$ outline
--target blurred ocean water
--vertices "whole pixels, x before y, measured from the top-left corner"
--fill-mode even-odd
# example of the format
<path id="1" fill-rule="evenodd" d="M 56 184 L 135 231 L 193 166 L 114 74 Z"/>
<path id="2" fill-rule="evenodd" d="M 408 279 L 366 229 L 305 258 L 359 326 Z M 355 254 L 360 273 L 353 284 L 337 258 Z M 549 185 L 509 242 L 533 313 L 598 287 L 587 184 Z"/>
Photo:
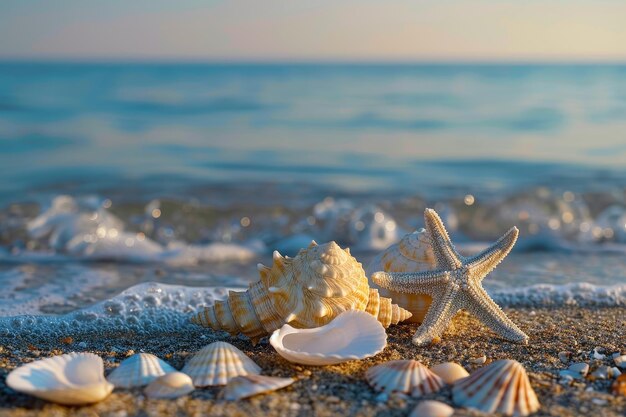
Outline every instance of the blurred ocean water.
<path id="1" fill-rule="evenodd" d="M 0 65 L 0 257 L 1 316 L 28 313 L 66 313 L 112 297 L 129 287 L 133 299 L 151 280 L 175 286 L 162 288 L 194 301 L 193 294 L 176 286 L 243 286 L 257 278 L 256 262 L 270 262 L 272 249 L 293 255 L 313 238 L 319 241 L 333 240 L 350 247 L 364 265 L 381 249 L 422 225 L 423 208 L 434 207 L 442 215 L 456 241 L 470 254 L 516 224 L 522 232 L 516 249 L 485 285 L 502 303 L 595 303 L 614 305 L 626 302 L 626 65 L 401 64 L 253 64 L 5 63 Z"/>

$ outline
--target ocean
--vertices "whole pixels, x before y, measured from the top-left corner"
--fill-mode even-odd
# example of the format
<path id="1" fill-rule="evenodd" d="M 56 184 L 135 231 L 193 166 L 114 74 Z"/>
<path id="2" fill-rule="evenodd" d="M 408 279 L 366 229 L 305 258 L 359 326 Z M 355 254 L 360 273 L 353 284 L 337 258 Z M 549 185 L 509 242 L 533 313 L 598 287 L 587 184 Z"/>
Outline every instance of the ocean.
<path id="1" fill-rule="evenodd" d="M 436 208 L 461 249 L 473 254 L 516 224 L 522 233 L 514 251 L 485 282 L 486 289 L 503 305 L 626 305 L 626 65 L 514 64 L 334 64 L 330 63 L 272 64 L 4 62 L 0 64 L 0 300 L 0 332 L 23 331 L 23 322 L 62 323 L 69 326 L 112 325 L 145 329 L 163 322 L 164 313 L 181 318 L 224 293 L 224 288 L 243 288 L 258 279 L 257 262 L 270 263 L 273 249 L 292 256 L 311 240 L 340 242 L 365 265 L 383 249 L 423 225 L 423 208 Z"/>

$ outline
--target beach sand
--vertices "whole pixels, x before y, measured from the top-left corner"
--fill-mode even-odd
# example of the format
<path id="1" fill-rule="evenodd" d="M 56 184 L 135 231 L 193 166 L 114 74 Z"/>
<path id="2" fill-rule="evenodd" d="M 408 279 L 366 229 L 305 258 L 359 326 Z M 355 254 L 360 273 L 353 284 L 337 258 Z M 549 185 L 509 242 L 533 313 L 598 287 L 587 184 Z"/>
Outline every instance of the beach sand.
<path id="1" fill-rule="evenodd" d="M 440 343 L 427 347 L 416 347 L 410 343 L 416 325 L 401 325 L 388 328 L 388 345 L 384 352 L 371 359 L 324 367 L 297 366 L 282 359 L 265 340 L 253 347 L 246 338 L 232 337 L 206 329 L 146 336 L 131 334 L 62 334 L 42 340 L 30 338 L 0 338 L 0 415 L 9 417 L 28 416 L 63 416 L 67 415 L 120 417 L 129 416 L 300 416 L 406 416 L 420 400 L 394 394 L 384 401 L 364 381 L 364 372 L 373 365 L 394 359 L 416 359 L 429 366 L 445 361 L 457 361 L 470 371 L 482 365 L 473 365 L 469 359 L 485 354 L 488 363 L 498 359 L 515 359 L 523 364 L 542 405 L 536 416 L 626 416 L 626 398 L 611 395 L 609 380 L 584 380 L 567 387 L 559 384 L 558 371 L 568 367 L 557 358 L 560 351 L 572 352 L 572 360 L 590 363 L 591 371 L 601 364 L 614 366 L 610 355 L 615 352 L 626 353 L 626 307 L 601 308 L 559 307 L 535 309 L 506 309 L 507 314 L 531 337 L 529 345 L 517 345 L 503 341 L 463 312 L 454 319 L 454 328 L 446 333 Z M 226 340 L 241 349 L 260 365 L 266 375 L 298 378 L 297 382 L 283 390 L 235 402 L 227 402 L 217 399 L 220 388 L 198 389 L 188 396 L 173 400 L 150 400 L 144 397 L 141 390 L 118 390 L 99 404 L 82 407 L 67 407 L 53 404 L 14 392 L 5 385 L 6 374 L 20 364 L 43 357 L 74 351 L 88 351 L 102 355 L 108 372 L 131 353 L 143 351 L 153 353 L 180 369 L 189 355 L 214 340 Z M 450 388 L 422 398 L 439 400 L 451 404 Z M 602 360 L 592 360 L 589 353 L 596 347 L 608 356 Z M 482 415 L 482 413 L 456 407 L 455 416 Z"/>

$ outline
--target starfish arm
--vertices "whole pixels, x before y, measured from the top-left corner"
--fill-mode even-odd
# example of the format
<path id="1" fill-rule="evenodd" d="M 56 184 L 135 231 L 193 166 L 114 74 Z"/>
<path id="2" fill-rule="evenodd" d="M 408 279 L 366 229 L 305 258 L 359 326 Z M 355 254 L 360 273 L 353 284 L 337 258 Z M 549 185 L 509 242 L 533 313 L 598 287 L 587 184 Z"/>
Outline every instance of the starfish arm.
<path id="1" fill-rule="evenodd" d="M 438 267 L 445 270 L 453 270 L 461 267 L 463 260 L 454 247 L 452 243 L 441 219 L 435 211 L 427 208 L 424 214 L 426 228 L 430 235 L 431 245 L 436 258 Z"/>
<path id="2" fill-rule="evenodd" d="M 459 291 L 459 286 L 452 284 L 445 287 L 444 289 L 433 295 L 433 299 L 429 309 L 422 323 L 414 335 L 412 341 L 414 345 L 421 346 L 429 344 L 435 339 L 441 336 L 448 326 L 452 318 L 458 310 L 458 307 L 455 299 Z"/>
<path id="3" fill-rule="evenodd" d="M 516 324 L 512 322 L 481 286 L 475 285 L 470 287 L 464 307 L 466 309 L 488 327 L 503 338 L 510 341 L 526 344 L 528 343 L 528 337 Z"/>
<path id="4" fill-rule="evenodd" d="M 435 271 L 427 271 L 411 273 L 393 273 L 380 271 L 372 274 L 372 280 L 376 285 L 389 290 L 405 293 L 414 293 L 431 294 L 439 284 L 444 284 L 449 281 L 449 273 L 446 271 L 433 270 Z"/>
<path id="5" fill-rule="evenodd" d="M 519 232 L 517 228 L 513 227 L 495 243 L 481 253 L 470 258 L 466 259 L 466 265 L 472 276 L 476 277 L 479 282 L 488 274 L 509 254 L 516 242 Z"/>

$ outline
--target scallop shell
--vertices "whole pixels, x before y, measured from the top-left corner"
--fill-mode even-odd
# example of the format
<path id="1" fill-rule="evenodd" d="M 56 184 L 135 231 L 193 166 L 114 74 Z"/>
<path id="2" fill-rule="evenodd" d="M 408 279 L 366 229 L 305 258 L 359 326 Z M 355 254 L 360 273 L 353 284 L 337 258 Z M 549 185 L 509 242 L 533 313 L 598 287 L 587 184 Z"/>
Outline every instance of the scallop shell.
<path id="1" fill-rule="evenodd" d="M 221 393 L 221 397 L 226 400 L 233 401 L 250 397 L 258 394 L 270 392 L 286 387 L 294 383 L 296 379 L 290 378 L 281 378 L 258 375 L 247 375 L 233 378 L 226 386 Z"/>
<path id="2" fill-rule="evenodd" d="M 99 356 L 89 353 L 77 353 L 73 352 L 36 361 L 19 367 L 11 372 L 7 377 L 6 382 L 8 386 L 17 391 L 58 403 L 68 405 L 80 405 L 98 402 L 107 397 L 115 387 L 105 379 L 103 361 Z"/>
<path id="3" fill-rule="evenodd" d="M 121 362 L 119 366 L 110 373 L 106 380 L 112 383 L 118 388 L 130 388 L 143 386 L 148 384 L 157 378 L 167 373 L 177 371 L 174 368 L 154 355 L 147 353 L 140 353 L 131 356 Z"/>
<path id="4" fill-rule="evenodd" d="M 374 259 L 366 269 L 367 277 L 378 271 L 393 272 L 417 272 L 436 269 L 436 260 L 431 246 L 429 233 L 425 229 L 421 229 L 406 235 L 396 244 L 389 247 Z M 384 289 L 379 289 L 382 296 L 389 297 L 401 307 L 406 309 L 412 313 L 412 317 L 407 321 L 417 323 L 421 323 L 432 301 L 431 296 L 424 294 L 410 294 L 397 292 Z M 369 284 L 376 288 L 376 284 Z"/>
<path id="5" fill-rule="evenodd" d="M 237 376 L 260 373 L 261 368 L 236 347 L 226 342 L 215 342 L 206 346 L 196 353 L 183 367 L 182 372 L 190 376 L 192 379 L 194 386 L 199 387 L 222 385 L 227 384 L 229 380 Z"/>
<path id="6" fill-rule="evenodd" d="M 270 339 L 270 343 L 282 357 L 291 362 L 308 365 L 328 365 L 367 358 L 380 353 L 385 347 L 387 343 L 387 336 L 382 324 L 371 315 L 361 311 L 348 311 L 341 314 L 328 324 L 321 327 L 310 329 L 297 329 L 287 324 L 274 332 Z"/>
<path id="7" fill-rule="evenodd" d="M 432 372 L 425 366 L 419 362 L 414 360 L 395 360 L 371 367 L 366 372 L 366 380 L 375 390 L 387 393 L 399 392 L 416 397 L 439 391 L 445 384 L 443 380 Z"/>
<path id="8" fill-rule="evenodd" d="M 151 398 L 157 398 L 174 399 L 188 394 L 195 389 L 192 379 L 185 373 L 175 371 L 166 374 L 159 377 L 154 380 L 144 389 L 144 393 Z"/>
<path id="9" fill-rule="evenodd" d="M 474 408 L 486 413 L 500 413 L 511 416 L 526 416 L 537 411 L 540 407 L 537 397 L 531 386 L 524 367 L 518 362 L 514 360 L 498 360 L 476 371 L 466 378 L 456 383 L 452 389 L 452 397 L 455 404 L 465 407 Z"/>
<path id="10" fill-rule="evenodd" d="M 345 310 L 362 310 L 379 317 L 384 326 L 397 323 L 410 317 L 409 312 L 391 304 L 391 300 L 380 297 L 377 291 L 371 291 L 362 267 L 350 253 L 348 249 L 343 250 L 334 242 L 318 245 L 313 241 L 309 247 L 300 251 L 295 258 L 284 257 L 275 250 L 271 269 L 259 264 L 261 280 L 253 284 L 244 292 L 229 292 L 228 301 L 216 301 L 214 306 L 206 308 L 191 319 L 192 322 L 216 330 L 224 330 L 233 335 L 242 333 L 251 338 L 254 342 L 287 324 L 297 328 L 313 328 L 325 325 Z"/>
<path id="11" fill-rule="evenodd" d="M 469 376 L 469 373 L 462 366 L 457 363 L 451 362 L 444 362 L 431 367 L 430 370 L 442 379 L 445 383 L 450 385 L 454 383 L 459 380 Z"/>
<path id="12" fill-rule="evenodd" d="M 454 413 L 454 409 L 448 405 L 444 403 L 438 401 L 432 400 L 424 400 L 419 403 L 414 409 L 408 417 L 451 417 Z"/>

